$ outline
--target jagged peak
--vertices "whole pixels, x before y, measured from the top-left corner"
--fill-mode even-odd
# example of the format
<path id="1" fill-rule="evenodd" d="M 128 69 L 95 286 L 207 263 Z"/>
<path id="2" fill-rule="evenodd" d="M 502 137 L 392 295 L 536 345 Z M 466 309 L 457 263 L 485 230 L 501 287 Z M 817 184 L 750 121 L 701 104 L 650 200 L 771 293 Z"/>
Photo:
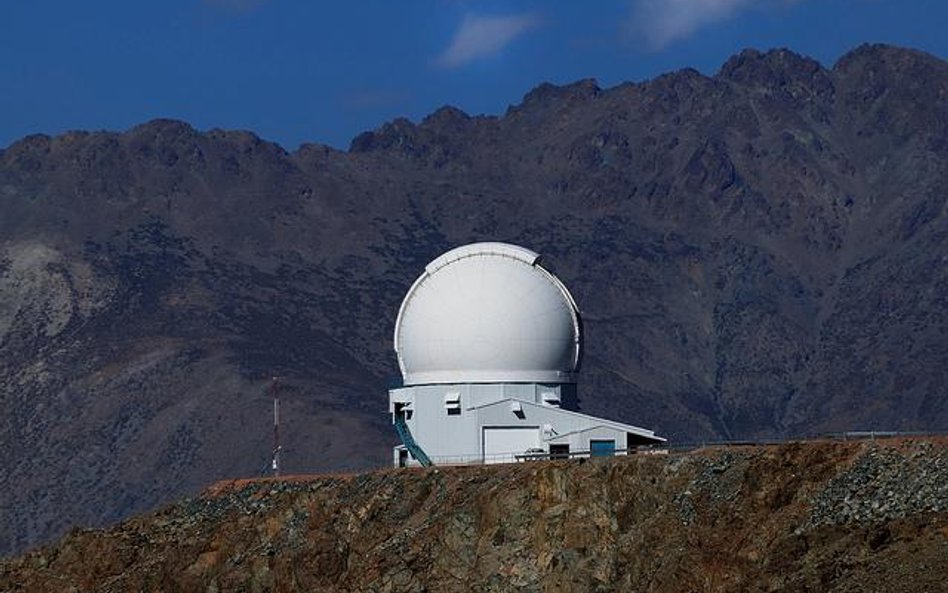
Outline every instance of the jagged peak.
<path id="1" fill-rule="evenodd" d="M 226 149 L 247 153 L 253 152 L 267 154 L 277 158 L 289 155 L 279 143 L 264 140 L 252 132 L 244 130 L 224 130 L 215 128 L 208 131 L 200 131 L 184 121 L 160 117 L 132 127 L 123 132 L 109 131 L 89 131 L 73 130 L 52 136 L 44 134 L 33 134 L 17 140 L 6 149 L 4 156 L 8 158 L 27 155 L 36 156 L 47 153 L 82 151 L 89 149 L 119 151 L 131 151 L 141 155 L 162 147 L 172 150 L 180 150 L 182 146 L 195 147 L 209 141 L 218 144 Z"/>
<path id="2" fill-rule="evenodd" d="M 785 48 L 772 49 L 764 52 L 754 49 L 748 48 L 729 58 L 722 66 L 717 75 L 718 78 L 743 83 L 765 81 L 777 74 L 794 78 L 811 78 L 825 73 L 825 69 L 818 61 Z"/>
<path id="3" fill-rule="evenodd" d="M 713 83 L 714 79 L 705 75 L 693 68 L 688 67 L 678 70 L 665 73 L 643 83 L 642 86 L 649 88 L 665 88 L 696 87 L 708 83 Z"/>
<path id="4" fill-rule="evenodd" d="M 255 146 L 263 144 L 271 144 L 278 147 L 275 143 L 268 142 L 253 132 L 248 130 L 229 130 L 218 128 L 213 128 L 205 134 L 208 138 L 223 140 L 241 145 L 246 145 Z"/>
<path id="5" fill-rule="evenodd" d="M 14 141 L 7 147 L 6 151 L 35 150 L 41 147 L 56 149 L 81 143 L 109 141 L 114 142 L 122 142 L 126 140 L 133 142 L 164 142 L 172 140 L 190 139 L 195 140 L 202 138 L 225 141 L 247 146 L 256 146 L 265 145 L 285 154 L 285 149 L 278 143 L 266 140 L 249 130 L 227 130 L 216 128 L 206 131 L 200 131 L 186 121 L 169 118 L 156 118 L 131 127 L 124 131 L 102 130 L 91 131 L 81 130 L 70 130 L 55 135 L 41 134 L 32 134 Z"/>
<path id="6" fill-rule="evenodd" d="M 471 116 L 462 110 L 453 106 L 446 105 L 441 107 L 429 115 L 424 118 L 421 124 L 423 126 L 433 125 L 454 124 L 461 122 L 466 122 L 471 120 Z"/>
<path id="7" fill-rule="evenodd" d="M 418 126 L 405 117 L 399 117 L 372 131 L 364 132 L 356 136 L 350 143 L 349 152 L 369 152 L 375 150 L 389 148 L 395 146 L 402 146 L 411 141 L 417 133 Z"/>
<path id="8" fill-rule="evenodd" d="M 520 104 L 508 108 L 507 114 L 515 113 L 531 108 L 544 108 L 556 103 L 574 100 L 586 100 L 598 97 L 603 92 L 595 78 L 587 78 L 563 85 L 558 85 L 547 82 L 542 83 L 525 94 Z"/>
<path id="9" fill-rule="evenodd" d="M 144 135 L 148 134 L 161 135 L 166 135 L 173 134 L 177 135 L 186 134 L 197 134 L 198 132 L 188 123 L 182 120 L 170 118 L 156 118 L 135 126 L 128 130 L 126 134 L 133 135 Z"/>
<path id="10" fill-rule="evenodd" d="M 837 60 L 833 67 L 833 71 L 844 73 L 854 68 L 858 68 L 867 62 L 873 62 L 881 64 L 890 64 L 896 67 L 917 66 L 930 66 L 948 70 L 948 62 L 938 57 L 924 51 L 880 43 L 865 43 L 846 53 Z"/>
<path id="11" fill-rule="evenodd" d="M 411 144 L 420 129 L 427 130 L 463 125 L 476 119 L 485 119 L 484 116 L 473 117 L 457 107 L 445 105 L 427 116 L 417 125 L 403 116 L 385 123 L 374 130 L 364 132 L 353 138 L 350 144 L 349 152 L 368 152 Z M 562 100 L 595 98 L 603 92 L 595 79 L 588 78 L 564 85 L 557 85 L 547 82 L 542 83 L 527 93 L 520 105 L 508 107 L 507 114 L 531 107 L 548 105 Z"/>
<path id="12" fill-rule="evenodd" d="M 457 107 L 446 105 L 427 115 L 418 125 L 402 116 L 384 124 L 377 129 L 359 134 L 351 141 L 349 151 L 357 153 L 391 149 L 399 149 L 417 156 L 426 152 L 426 146 L 432 143 L 440 143 L 444 137 L 461 134 L 473 122 L 494 118 L 490 116 L 472 116 Z"/>
<path id="13" fill-rule="evenodd" d="M 50 135 L 42 133 L 34 133 L 21 138 L 15 141 L 8 146 L 5 152 L 11 154 L 25 151 L 48 150 L 53 139 Z"/>
<path id="14" fill-rule="evenodd" d="M 601 90 L 596 79 L 592 78 L 587 78 L 563 85 L 557 85 L 547 82 L 542 83 L 527 93 L 524 97 L 523 102 L 528 103 L 538 101 L 544 101 L 550 99 L 579 97 L 580 98 L 588 98 L 598 96 Z"/>

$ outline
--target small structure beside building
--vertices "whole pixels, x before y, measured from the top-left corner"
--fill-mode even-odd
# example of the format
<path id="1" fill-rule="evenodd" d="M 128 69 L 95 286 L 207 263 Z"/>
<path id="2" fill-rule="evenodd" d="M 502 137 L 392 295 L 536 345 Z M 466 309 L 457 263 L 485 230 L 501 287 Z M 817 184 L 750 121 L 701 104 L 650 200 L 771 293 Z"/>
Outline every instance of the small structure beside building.
<path id="1" fill-rule="evenodd" d="M 394 465 L 431 464 L 497 463 L 536 458 L 565 457 L 577 454 L 610 455 L 642 445 L 665 442 L 649 430 L 576 412 L 578 376 L 582 352 L 582 324 L 578 309 L 566 286 L 540 264 L 540 256 L 529 249 L 502 243 L 476 243 L 453 249 L 429 263 L 403 300 L 395 326 L 395 346 L 404 385 L 389 392 L 389 410 L 403 443 L 394 449 Z"/>

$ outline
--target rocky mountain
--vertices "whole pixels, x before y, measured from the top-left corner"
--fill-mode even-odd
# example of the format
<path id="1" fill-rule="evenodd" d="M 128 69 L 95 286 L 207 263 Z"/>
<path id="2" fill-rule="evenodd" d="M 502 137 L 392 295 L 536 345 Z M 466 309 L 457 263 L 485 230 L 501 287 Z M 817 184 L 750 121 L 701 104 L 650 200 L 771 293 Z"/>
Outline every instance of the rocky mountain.
<path id="1" fill-rule="evenodd" d="M 836 591 L 941 592 L 948 567 L 948 448 L 944 440 L 874 443 L 815 443 L 702 451 L 686 455 L 629 457 L 600 461 L 574 460 L 496 466 L 395 471 L 297 480 L 224 483 L 199 497 L 105 530 L 75 530 L 55 545 L 0 563 L 0 589 L 10 592 L 109 591 L 358 591 L 384 593 L 435 591 L 655 592 Z"/>
<path id="2" fill-rule="evenodd" d="M 473 117 L 447 106 L 416 124 L 401 118 L 355 138 L 348 152 L 309 144 L 291 153 L 248 132 L 198 131 L 179 121 L 155 120 L 122 133 L 82 132 L 24 138 L 0 152 L 0 466 L 6 485 L 0 492 L 0 552 L 19 550 L 77 525 L 99 525 L 197 490 L 216 479 L 261 473 L 270 458 L 270 407 L 264 388 L 273 374 L 282 377 L 287 471 L 306 472 L 384 465 L 395 438 L 386 418 L 386 388 L 397 375 L 390 341 L 398 303 L 427 261 L 451 247 L 476 240 L 511 241 L 543 253 L 585 313 L 586 349 L 579 393 L 584 411 L 651 428 L 675 440 L 770 437 L 855 429 L 948 429 L 944 387 L 948 380 L 948 63 L 919 51 L 864 45 L 829 68 L 786 50 L 741 52 L 710 77 L 689 69 L 604 90 L 588 80 L 565 86 L 540 85 L 502 115 Z"/>

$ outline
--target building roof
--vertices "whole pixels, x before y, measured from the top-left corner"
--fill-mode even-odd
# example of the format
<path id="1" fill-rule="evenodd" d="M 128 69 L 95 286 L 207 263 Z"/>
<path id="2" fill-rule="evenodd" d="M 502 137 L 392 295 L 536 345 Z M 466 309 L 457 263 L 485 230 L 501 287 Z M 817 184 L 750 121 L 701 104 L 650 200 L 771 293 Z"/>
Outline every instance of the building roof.
<path id="1" fill-rule="evenodd" d="M 618 422 L 600 418 L 569 410 L 514 398 L 506 398 L 494 402 L 466 408 L 471 411 L 484 409 L 509 403 L 515 401 L 519 403 L 524 407 L 531 407 L 558 414 L 577 417 L 589 422 L 589 426 L 565 433 L 558 434 L 553 438 L 557 438 L 571 434 L 586 431 L 593 428 L 604 427 L 632 433 L 643 438 L 653 440 L 657 443 L 666 442 L 666 439 L 655 435 L 654 431 Z"/>

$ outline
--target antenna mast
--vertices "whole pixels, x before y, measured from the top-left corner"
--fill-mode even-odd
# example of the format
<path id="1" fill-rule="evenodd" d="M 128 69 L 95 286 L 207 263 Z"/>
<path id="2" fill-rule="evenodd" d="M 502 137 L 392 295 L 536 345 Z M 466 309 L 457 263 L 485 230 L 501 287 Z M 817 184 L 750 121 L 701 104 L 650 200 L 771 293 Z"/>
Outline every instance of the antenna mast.
<path id="1" fill-rule="evenodd" d="M 278 394 L 279 385 L 277 377 L 273 377 L 269 389 L 273 402 L 273 443 L 271 469 L 274 477 L 280 476 L 280 457 L 281 449 L 279 429 L 279 420 L 280 402 Z"/>

